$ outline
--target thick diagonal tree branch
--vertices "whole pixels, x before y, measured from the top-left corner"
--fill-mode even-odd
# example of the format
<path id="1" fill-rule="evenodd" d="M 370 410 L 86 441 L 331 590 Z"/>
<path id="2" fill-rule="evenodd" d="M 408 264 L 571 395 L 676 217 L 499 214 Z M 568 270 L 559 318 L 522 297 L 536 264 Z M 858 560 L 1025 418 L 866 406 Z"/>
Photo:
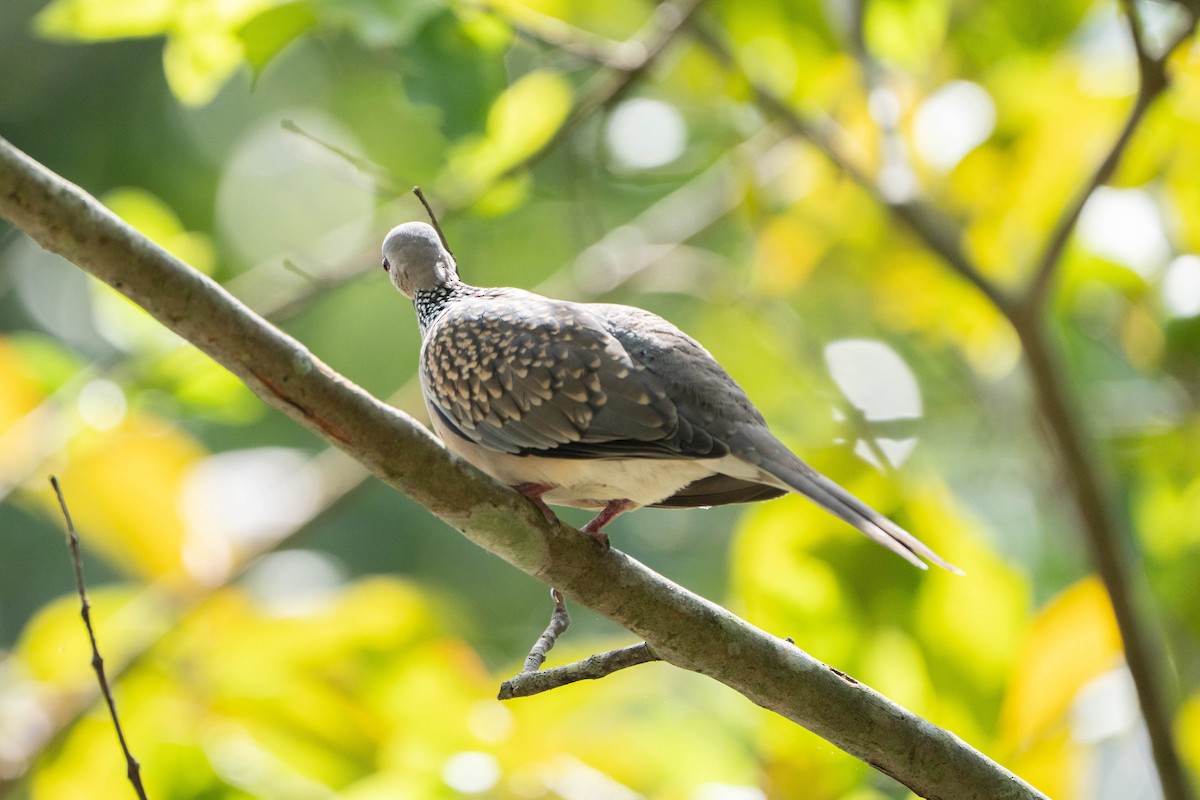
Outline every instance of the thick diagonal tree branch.
<path id="1" fill-rule="evenodd" d="M 422 426 L 355 387 L 309 353 L 300 343 L 275 329 L 211 281 L 139 235 L 83 191 L 65 182 L 0 138 L 0 214 L 48 250 L 57 252 L 113 287 L 236 374 L 265 401 L 326 438 L 369 468 L 378 478 L 416 500 L 478 544 L 637 634 L 665 661 L 719 680 L 758 704 L 805 727 L 927 797 L 963 800 L 1044 797 L 1039 792 L 955 737 L 806 655 L 799 649 L 744 622 L 726 610 L 675 585 L 617 550 L 603 551 L 588 538 L 563 524 L 550 524 L 532 504 L 448 453 Z"/>

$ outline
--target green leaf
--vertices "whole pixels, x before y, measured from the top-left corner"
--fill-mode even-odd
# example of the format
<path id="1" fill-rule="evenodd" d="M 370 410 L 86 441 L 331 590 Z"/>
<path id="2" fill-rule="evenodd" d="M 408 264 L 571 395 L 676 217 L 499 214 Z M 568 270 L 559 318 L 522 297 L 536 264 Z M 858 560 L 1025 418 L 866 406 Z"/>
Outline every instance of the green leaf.
<path id="1" fill-rule="evenodd" d="M 287 46 L 317 24 L 317 16 L 308 2 L 293 2 L 267 9 L 249 20 L 235 32 L 243 46 L 245 59 L 257 77 L 274 58 Z"/>
<path id="2" fill-rule="evenodd" d="M 368 47 L 390 47 L 407 46 L 418 34 L 430 19 L 442 12 L 445 8 L 444 0 L 328 0 L 322 5 L 321 14 L 322 20 L 333 26 L 346 28 L 352 32 Z"/>
<path id="3" fill-rule="evenodd" d="M 404 49 L 403 87 L 410 100 L 417 104 L 435 106 L 442 114 L 442 132 L 450 140 L 481 131 L 486 123 L 488 110 L 495 99 L 506 88 L 507 72 L 504 61 L 504 47 L 487 38 L 475 36 L 475 25 L 465 26 L 450 12 L 443 12 L 432 17 Z"/>

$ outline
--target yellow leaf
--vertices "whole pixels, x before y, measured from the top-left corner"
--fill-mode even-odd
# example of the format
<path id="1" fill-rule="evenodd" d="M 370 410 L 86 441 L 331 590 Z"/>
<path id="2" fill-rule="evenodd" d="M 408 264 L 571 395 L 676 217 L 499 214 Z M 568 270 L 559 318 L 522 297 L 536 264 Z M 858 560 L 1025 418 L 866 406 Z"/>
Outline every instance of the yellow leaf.
<path id="1" fill-rule="evenodd" d="M 164 69 L 172 92 L 184 102 L 198 105 L 210 100 L 243 60 L 244 50 L 237 34 L 245 22 L 272 4 L 272 0 L 116 0 L 55 0 L 35 19 L 35 28 L 45 37 L 91 41 L 132 37 L 165 36 Z"/>
<path id="2" fill-rule="evenodd" d="M 174 14 L 176 0 L 56 0 L 44 8 L 34 20 L 34 27 L 40 35 L 52 38 L 66 39 L 99 40 L 115 38 L 153 36 L 164 32 Z"/>
<path id="3" fill-rule="evenodd" d="M 1068 731 L 1062 730 L 1053 735 L 1038 740 L 1034 745 L 1014 756 L 1003 761 L 1005 765 L 1048 797 L 1059 798 L 1080 798 L 1079 789 L 1084 767 L 1082 750 L 1072 739 Z"/>
<path id="4" fill-rule="evenodd" d="M 32 373 L 27 367 L 18 349 L 9 344 L 4 338 L 0 337 L 0 433 L 4 432 L 14 421 L 20 418 L 37 406 L 41 399 L 42 394 Z"/>
<path id="5" fill-rule="evenodd" d="M 22 664 L 33 679 L 50 685 L 67 696 L 97 686 L 91 664 L 92 654 L 86 629 L 80 617 L 80 601 L 77 595 L 71 594 L 57 599 L 39 610 L 26 626 L 14 651 L 14 657 Z M 130 651 L 149 643 L 166 628 L 169 622 L 169 606 L 160 596 L 132 586 L 107 585 L 88 589 L 92 621 L 102 655 L 105 659 L 109 677 L 116 675 Z"/>
<path id="6" fill-rule="evenodd" d="M 981 294 L 964 282 L 948 274 L 929 252 L 922 250 L 900 250 L 890 254 L 871 285 L 872 297 L 877 312 L 885 323 L 898 329 L 919 331 L 936 343 L 958 349 L 969 365 L 979 374 L 991 380 L 998 380 L 1014 370 L 1020 358 L 1019 342 L 1010 324 Z"/>
<path id="7" fill-rule="evenodd" d="M 1012 655 L 1024 632 L 1029 603 L 1029 589 L 1026 581 L 992 551 L 977 530 L 978 524 L 959 509 L 944 486 L 934 483 L 911 492 L 908 504 L 912 531 L 935 550 L 968 573 L 963 578 L 935 568 L 921 580 L 917 602 L 918 622 L 923 639 L 936 654 L 930 657 L 950 662 L 984 686 L 998 690 L 1011 666 Z"/>
<path id="8" fill-rule="evenodd" d="M 927 64 L 942 47 L 950 18 L 950 3 L 945 0 L 880 0 L 867 5 L 864 34 L 871 52 L 883 58 L 914 66 Z"/>
<path id="9" fill-rule="evenodd" d="M 829 247 L 830 240 L 812 225 L 798 215 L 777 216 L 769 221 L 758 238 L 755 263 L 756 271 L 755 276 L 763 291 L 773 295 L 783 295 L 798 289 L 804 284 Z"/>
<path id="10" fill-rule="evenodd" d="M 171 37 L 163 50 L 164 70 L 170 89 L 183 103 L 190 105 L 203 105 L 212 99 L 220 88 L 242 62 L 243 46 L 234 34 L 226 30 L 195 30 L 184 36 Z"/>
<path id="11" fill-rule="evenodd" d="M 146 578 L 168 577 L 189 582 L 184 564 L 185 524 L 179 513 L 180 495 L 190 469 L 206 454 L 201 445 L 178 429 L 161 420 L 141 414 L 130 414 L 118 427 L 105 431 L 86 430 L 74 439 L 69 449 L 67 467 L 59 473 L 76 523 L 85 543 L 128 571 Z M 47 505 L 55 506 L 48 491 L 42 496 Z"/>
<path id="12" fill-rule="evenodd" d="M 558 129 L 571 107 L 571 88 L 560 73 L 542 70 L 525 75 L 505 90 L 492 105 L 487 118 L 488 138 L 494 142 L 501 153 L 513 161 L 525 157 L 547 142 Z"/>
<path id="13" fill-rule="evenodd" d="M 858 677 L 877 691 L 906 708 L 917 709 L 925 708 L 930 698 L 931 687 L 924 653 L 910 635 L 898 628 L 883 628 L 873 633 L 863 648 Z"/>
<path id="14" fill-rule="evenodd" d="M 1193 773 L 1200 774 L 1200 694 L 1194 694 L 1184 705 L 1178 716 L 1177 727 L 1181 753 L 1185 762 L 1189 765 Z"/>
<path id="15" fill-rule="evenodd" d="M 1038 740 L 1054 735 L 1066 725 L 1066 718 L 1076 694 L 1089 681 L 1119 665 L 1123 654 L 1122 642 L 1106 591 L 1094 575 L 1070 587 L 1049 602 L 1037 617 L 1015 663 L 1001 711 L 1000 727 L 1001 737 L 1014 750 L 1024 749 Z"/>
<path id="16" fill-rule="evenodd" d="M 756 624 L 783 635 L 793 636 L 810 654 L 832 663 L 844 664 L 854 651 L 854 645 L 862 631 L 848 621 L 847 602 L 837 572 L 829 562 L 809 553 L 841 538 L 854 536 L 854 532 L 813 504 L 799 497 L 790 497 L 764 505 L 747 514 L 733 541 L 731 557 L 733 593 L 744 607 L 743 613 Z"/>
<path id="17" fill-rule="evenodd" d="M 0 483 L 19 483 L 26 478 L 30 464 L 39 462 L 44 448 L 44 427 L 26 419 L 26 415 L 35 409 L 42 400 L 43 393 L 32 371 L 19 349 L 0 336 Z"/>

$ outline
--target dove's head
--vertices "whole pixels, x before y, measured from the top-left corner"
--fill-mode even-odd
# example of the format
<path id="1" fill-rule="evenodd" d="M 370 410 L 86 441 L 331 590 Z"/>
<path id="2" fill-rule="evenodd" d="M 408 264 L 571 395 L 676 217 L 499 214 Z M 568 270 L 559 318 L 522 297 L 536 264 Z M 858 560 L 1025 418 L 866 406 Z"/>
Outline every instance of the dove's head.
<path id="1" fill-rule="evenodd" d="M 421 222 L 407 222 L 392 229 L 385 238 L 382 248 L 383 259 L 382 266 L 389 274 L 392 284 L 407 297 L 413 298 L 418 291 L 434 289 L 457 281 L 456 262 L 444 246 L 439 235 L 433 227 Z"/>

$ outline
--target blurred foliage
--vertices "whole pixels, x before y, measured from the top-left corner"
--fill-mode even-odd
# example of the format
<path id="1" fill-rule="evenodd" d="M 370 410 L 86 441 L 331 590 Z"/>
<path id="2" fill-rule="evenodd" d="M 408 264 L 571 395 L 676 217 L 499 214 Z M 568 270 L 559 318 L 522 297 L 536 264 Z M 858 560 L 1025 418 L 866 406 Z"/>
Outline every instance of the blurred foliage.
<path id="1" fill-rule="evenodd" d="M 803 114 L 826 121 L 842 152 L 893 192 L 921 194 L 962 224 L 969 253 L 997 283 L 1020 287 L 1055 222 L 1114 139 L 1137 88 L 1133 50 L 1114 2 L 875 0 L 858 5 L 788 0 L 712 1 L 702 12 L 729 40 L 740 71 L 726 70 L 684 32 L 618 103 L 576 117 L 602 71 L 585 52 L 615 59 L 653 11 L 639 0 L 462 0 L 5 0 L 0 22 L 0 134 L 99 197 L 135 229 L 228 286 L 357 383 L 423 415 L 412 379 L 419 340 L 410 313 L 378 271 L 377 241 L 392 224 L 424 215 L 406 189 L 420 183 L 437 205 L 466 279 L 642 305 L 668 317 L 702 340 L 754 396 L 777 433 L 821 470 L 916 532 L 969 575 L 921 574 L 799 498 L 704 512 L 639 511 L 613 526 L 616 545 L 963 737 L 1057 798 L 1144 797 L 1151 770 L 1108 599 L 1094 577 L 1029 400 L 1016 337 L 1003 317 L 815 148 L 767 124 L 746 79 L 771 87 Z M 154 798 L 460 797 L 904 798 L 899 785 L 709 681 L 657 665 L 503 706 L 492 698 L 550 613 L 544 588 L 476 549 L 411 503 L 370 483 L 312 436 L 262 407 L 242 385 L 112 291 L 0 228 L 0 733 L 0 797 L 65 799 L 128 795 L 110 725 L 96 698 L 47 473 L 59 474 L 83 534 L 100 635 L 131 742 Z M 1174 86 L 1148 113 L 1112 185 L 1090 201 L 1063 262 L 1051 320 L 1066 341 L 1069 369 L 1138 537 L 1181 681 L 1177 730 L 1189 768 L 1200 773 L 1200 473 L 1200 183 L 1200 50 L 1188 44 L 1168 64 Z M 612 625 L 576 608 L 576 625 L 552 655 L 557 663 L 628 642 Z M 878 381 L 882 363 L 841 363 L 829 343 L 881 342 L 912 377 L 913 396 Z M 1169 3 L 1136 2 L 1154 42 L 1167 39 L 1180 18 Z"/>

